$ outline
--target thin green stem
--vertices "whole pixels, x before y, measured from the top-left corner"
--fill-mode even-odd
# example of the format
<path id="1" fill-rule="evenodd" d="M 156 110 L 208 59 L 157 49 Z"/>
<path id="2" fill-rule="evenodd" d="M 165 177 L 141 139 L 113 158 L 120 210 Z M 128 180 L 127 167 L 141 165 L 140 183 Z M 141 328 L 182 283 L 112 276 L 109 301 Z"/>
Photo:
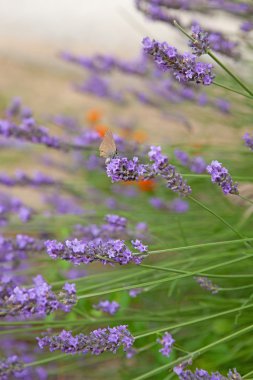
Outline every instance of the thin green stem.
<path id="1" fill-rule="evenodd" d="M 242 239 L 244 239 L 243 235 L 238 231 L 231 225 L 219 215 L 217 214 L 206 206 L 204 204 L 193 197 L 192 196 L 188 196 L 188 198 L 189 198 L 194 202 L 207 211 L 211 214 L 215 216 L 218 219 L 232 231 L 238 236 Z M 244 243 L 248 246 L 247 242 Z"/>
<path id="2" fill-rule="evenodd" d="M 248 98 L 253 99 L 253 97 L 244 93 L 243 93 L 239 91 L 226 86 L 216 82 L 217 81 L 213 81 L 213 84 L 217 86 L 227 90 L 234 93 L 241 95 Z"/>
<path id="3" fill-rule="evenodd" d="M 186 246 L 171 248 L 161 250 L 149 251 L 148 254 L 153 254 L 171 252 L 182 251 L 194 249 L 205 248 L 209 247 L 226 245 L 235 244 L 239 244 L 243 242 L 249 241 L 253 241 L 253 238 L 241 238 L 243 239 L 227 240 L 229 241 L 214 242 L 198 244 Z"/>
<path id="4" fill-rule="evenodd" d="M 207 53 L 221 68 L 237 82 L 252 98 L 253 96 L 253 92 L 242 82 L 240 78 L 235 75 L 235 74 L 231 72 L 231 70 L 226 67 L 216 56 L 211 50 L 208 50 Z"/>

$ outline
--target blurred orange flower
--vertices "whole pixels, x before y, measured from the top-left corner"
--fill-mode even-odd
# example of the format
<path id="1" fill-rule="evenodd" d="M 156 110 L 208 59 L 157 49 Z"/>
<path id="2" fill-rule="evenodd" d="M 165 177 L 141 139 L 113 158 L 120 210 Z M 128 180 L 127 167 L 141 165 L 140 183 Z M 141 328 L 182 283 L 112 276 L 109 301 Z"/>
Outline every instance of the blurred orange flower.
<path id="1" fill-rule="evenodd" d="M 102 138 L 103 137 L 104 137 L 105 134 L 108 129 L 109 129 L 108 126 L 101 124 L 97 124 L 97 126 L 96 124 L 94 128 Z"/>
<path id="2" fill-rule="evenodd" d="M 137 182 L 139 183 L 137 183 L 140 190 L 144 192 L 150 192 L 154 190 L 156 185 L 154 180 L 150 179 L 148 180 L 141 180 Z"/>
<path id="3" fill-rule="evenodd" d="M 140 143 L 144 143 L 147 139 L 147 133 L 143 131 L 138 130 L 133 133 L 133 138 L 136 142 Z"/>
<path id="4" fill-rule="evenodd" d="M 86 114 L 86 118 L 88 122 L 93 123 L 98 123 L 96 122 L 100 121 L 101 117 L 102 117 L 102 113 L 98 110 L 94 109 L 92 109 Z"/>

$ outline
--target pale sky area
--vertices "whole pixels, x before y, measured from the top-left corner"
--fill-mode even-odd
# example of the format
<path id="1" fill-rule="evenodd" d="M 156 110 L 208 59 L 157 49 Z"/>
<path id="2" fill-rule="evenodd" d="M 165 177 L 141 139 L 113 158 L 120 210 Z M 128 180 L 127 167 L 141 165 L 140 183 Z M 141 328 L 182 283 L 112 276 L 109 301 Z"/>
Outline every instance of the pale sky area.
<path id="1" fill-rule="evenodd" d="M 162 39 L 176 45 L 185 39 L 178 32 L 161 23 L 149 21 L 135 9 L 134 0 L 5 0 L 0 0 L 0 54 L 10 56 L 14 55 L 24 56 L 29 60 L 44 55 L 45 51 L 52 52 L 66 49 L 78 53 L 97 53 L 97 52 L 120 55 L 126 57 L 133 57 L 138 55 L 143 36 L 148 35 Z M 228 26 L 224 21 L 224 17 L 216 17 L 215 22 L 220 27 Z M 211 26 L 214 20 L 208 20 L 204 21 Z"/>

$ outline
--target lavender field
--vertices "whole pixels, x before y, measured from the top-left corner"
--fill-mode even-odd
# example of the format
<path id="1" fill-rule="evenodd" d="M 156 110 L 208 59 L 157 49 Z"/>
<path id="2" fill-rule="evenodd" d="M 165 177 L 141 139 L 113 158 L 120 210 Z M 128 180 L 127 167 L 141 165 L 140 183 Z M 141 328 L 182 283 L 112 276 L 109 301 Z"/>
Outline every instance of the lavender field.
<path id="1" fill-rule="evenodd" d="M 3 0 L 0 4 L 0 64 L 2 68 L 0 79 L 0 144 L 1 148 L 0 197 L 0 380 L 16 379 L 47 380 L 100 380 L 109 378 L 114 380 L 232 380 L 253 380 L 252 325 L 253 292 L 253 233 L 253 129 L 252 103 L 253 99 L 253 2 L 249 0 L 111 0 L 107 2 L 56 2 Z"/>

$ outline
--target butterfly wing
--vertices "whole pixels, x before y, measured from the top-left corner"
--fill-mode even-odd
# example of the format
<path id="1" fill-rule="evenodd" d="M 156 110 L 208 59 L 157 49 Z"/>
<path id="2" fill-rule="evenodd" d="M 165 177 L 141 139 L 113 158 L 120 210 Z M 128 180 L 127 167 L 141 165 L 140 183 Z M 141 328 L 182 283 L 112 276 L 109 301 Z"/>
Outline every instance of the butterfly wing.
<path id="1" fill-rule="evenodd" d="M 116 153 L 117 150 L 115 142 L 111 130 L 108 129 L 105 134 L 102 142 L 99 147 L 100 155 L 101 157 L 108 158 L 113 157 Z"/>

